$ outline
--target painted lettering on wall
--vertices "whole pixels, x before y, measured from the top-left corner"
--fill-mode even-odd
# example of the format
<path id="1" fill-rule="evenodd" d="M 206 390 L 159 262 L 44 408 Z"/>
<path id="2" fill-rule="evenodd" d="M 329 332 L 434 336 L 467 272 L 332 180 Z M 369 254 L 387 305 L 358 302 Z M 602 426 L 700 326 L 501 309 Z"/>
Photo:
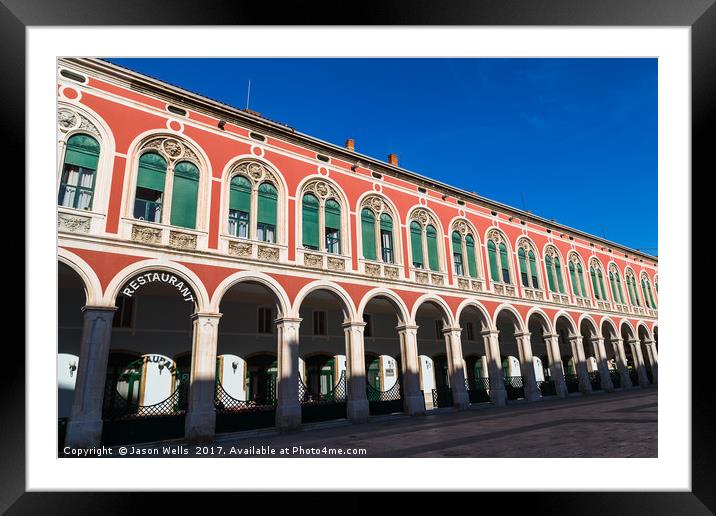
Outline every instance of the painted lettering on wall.
<path id="1" fill-rule="evenodd" d="M 135 293 L 143 286 L 150 283 L 159 282 L 174 286 L 179 292 L 185 301 L 194 301 L 193 293 L 185 282 L 176 276 L 170 273 L 160 272 L 149 272 L 136 277 L 132 280 L 123 288 L 122 292 L 125 296 L 130 297 Z"/>

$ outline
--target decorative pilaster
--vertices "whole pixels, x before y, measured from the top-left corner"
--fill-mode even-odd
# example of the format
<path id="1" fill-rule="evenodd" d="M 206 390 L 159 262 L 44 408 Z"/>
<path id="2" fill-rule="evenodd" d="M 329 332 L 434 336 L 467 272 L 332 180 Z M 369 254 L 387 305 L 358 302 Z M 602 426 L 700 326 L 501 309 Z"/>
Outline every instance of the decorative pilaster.
<path id="1" fill-rule="evenodd" d="M 420 391 L 419 372 L 420 367 L 417 349 L 417 332 L 418 326 L 414 325 L 403 325 L 396 328 L 398 332 L 400 340 L 404 402 L 405 412 L 411 415 L 421 415 L 425 414 L 425 401 Z"/>
<path id="2" fill-rule="evenodd" d="M 79 358 L 77 368 L 77 376 L 71 415 L 68 423 L 65 444 L 71 447 L 92 447 L 99 446 L 101 442 L 102 426 L 102 407 L 107 368 L 108 357 L 111 339 L 112 323 L 116 307 L 93 307 L 87 306 L 82 309 L 83 313 L 83 323 Z"/>
<path id="3" fill-rule="evenodd" d="M 465 374 L 463 357 L 461 343 L 461 337 L 462 329 L 458 327 L 456 328 L 445 328 L 443 332 L 445 339 L 449 378 L 451 387 L 454 407 L 460 410 L 469 407 L 469 397 L 465 387 Z"/>
<path id="4" fill-rule="evenodd" d="M 347 417 L 355 423 L 361 423 L 367 421 L 369 414 L 369 406 L 366 393 L 366 381 L 364 347 L 364 330 L 366 323 L 362 321 L 358 322 L 353 321 L 343 324 L 345 334 L 346 350 L 347 394 Z"/>
<path id="5" fill-rule="evenodd" d="M 541 393 L 537 385 L 536 380 L 531 343 L 531 334 L 527 332 L 515 334 L 520 362 L 520 366 L 525 390 L 525 396 L 528 401 L 538 401 L 541 397 Z"/>
<path id="6" fill-rule="evenodd" d="M 655 341 L 651 340 L 645 340 L 645 348 L 647 352 L 647 359 L 649 362 L 651 368 L 653 384 L 656 385 L 658 384 L 658 354 L 656 346 Z"/>
<path id="7" fill-rule="evenodd" d="M 507 396 L 505 388 L 501 362 L 498 337 L 499 331 L 487 331 L 481 333 L 484 339 L 484 345 L 487 357 L 490 389 L 489 393 L 491 402 L 496 406 L 503 406 L 506 404 Z"/>
<path id="8" fill-rule="evenodd" d="M 632 355 L 634 358 L 637 366 L 637 370 L 639 381 L 639 387 L 645 388 L 650 385 L 646 371 L 646 368 L 643 355 L 641 349 L 640 341 L 637 339 L 629 340 L 628 343 L 631 347 L 632 351 Z"/>
<path id="9" fill-rule="evenodd" d="M 558 397 L 565 398 L 568 393 L 564 376 L 564 372 L 559 345 L 559 334 L 546 334 L 542 337 L 544 338 L 548 353 L 550 376 L 555 384 L 555 389 Z"/>
<path id="10" fill-rule="evenodd" d="M 579 335 L 569 336 L 569 340 L 572 352 L 572 356 L 575 363 L 575 368 L 577 373 L 579 389 L 583 394 L 590 394 L 592 391 L 588 372 L 586 364 L 586 360 L 583 347 L 583 338 Z"/>
<path id="11" fill-rule="evenodd" d="M 298 429 L 301 424 L 301 411 L 298 388 L 299 380 L 299 329 L 302 318 L 283 318 L 277 320 L 277 335 L 278 355 L 277 359 L 278 371 L 278 403 L 276 413 L 276 427 L 282 430 L 291 430 Z"/>
<path id="12" fill-rule="evenodd" d="M 610 392 L 614 390 L 613 384 L 609 372 L 606 352 L 604 344 L 604 339 L 599 337 L 593 337 L 591 340 L 600 375 L 600 382 L 602 389 L 606 392 Z"/>
<path id="13" fill-rule="evenodd" d="M 205 313 L 196 313 L 192 315 L 193 335 L 190 380 L 187 411 L 185 425 L 185 438 L 192 441 L 208 441 L 214 438 L 216 415 L 214 399 L 215 392 L 218 328 L 221 314 Z"/>

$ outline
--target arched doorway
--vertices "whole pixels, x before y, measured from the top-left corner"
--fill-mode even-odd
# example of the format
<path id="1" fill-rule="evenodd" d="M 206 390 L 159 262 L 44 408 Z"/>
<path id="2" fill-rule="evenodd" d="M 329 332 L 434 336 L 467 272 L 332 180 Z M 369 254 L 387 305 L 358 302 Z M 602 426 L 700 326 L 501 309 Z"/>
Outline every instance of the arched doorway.
<path id="1" fill-rule="evenodd" d="M 223 433 L 249 430 L 275 426 L 276 418 L 278 373 L 277 360 L 277 320 L 282 316 L 280 303 L 274 291 L 265 284 L 251 280 L 237 281 L 225 290 L 220 301 L 219 310 L 223 315 L 219 323 L 217 347 L 216 432 Z"/>
<path id="2" fill-rule="evenodd" d="M 588 318 L 583 318 L 580 324 L 580 336 L 581 334 L 586 367 L 592 391 L 599 391 L 604 389 L 608 382 L 611 391 L 611 385 L 606 371 L 601 362 L 606 359 L 600 354 L 600 337 L 597 329 L 594 323 Z M 607 378 L 601 378 L 604 374 Z"/>
<path id="3" fill-rule="evenodd" d="M 555 331 L 558 336 L 559 348 L 564 372 L 565 370 L 564 378 L 568 393 L 575 393 L 579 392 L 586 394 L 591 393 L 591 386 L 586 364 L 581 336 L 571 319 L 561 314 L 557 319 L 555 325 Z"/>
<path id="4" fill-rule="evenodd" d="M 459 315 L 459 324 L 462 330 L 461 339 L 465 365 L 466 386 L 470 403 L 474 404 L 491 402 L 490 369 L 486 343 L 489 339 L 490 323 L 485 311 L 473 303 L 464 307 Z"/>
<path id="5" fill-rule="evenodd" d="M 654 346 L 655 342 L 652 339 L 647 328 L 642 324 L 640 324 L 637 329 L 640 349 L 644 364 L 645 371 L 648 382 L 652 385 L 656 383 L 657 374 L 656 350 Z"/>
<path id="6" fill-rule="evenodd" d="M 641 352 L 640 342 L 631 327 L 624 321 L 621 326 L 621 335 L 624 347 L 628 372 L 633 386 L 646 387 L 650 384 L 647 377 L 643 358 Z"/>
<path id="7" fill-rule="evenodd" d="M 631 387 L 631 383 L 626 364 L 626 359 L 622 341 L 618 336 L 616 328 L 608 318 L 602 321 L 601 330 L 603 336 L 607 361 L 607 366 L 612 384 L 615 389 L 618 389 Z"/>
<path id="8" fill-rule="evenodd" d="M 499 349 L 501 354 L 503 374 L 508 401 L 522 399 L 534 400 L 539 399 L 540 393 L 537 386 L 530 334 L 523 331 L 522 323 L 513 311 L 505 308 L 498 313 L 496 319 L 496 325 L 498 332 Z"/>
<path id="9" fill-rule="evenodd" d="M 539 358 L 539 363 L 535 362 L 535 373 L 538 386 L 542 396 L 557 396 L 564 397 L 566 393 L 566 387 L 564 383 L 564 372 L 562 368 L 561 357 L 558 346 L 554 342 L 554 335 L 548 320 L 541 312 L 535 312 L 528 317 L 528 329 L 535 359 Z"/>

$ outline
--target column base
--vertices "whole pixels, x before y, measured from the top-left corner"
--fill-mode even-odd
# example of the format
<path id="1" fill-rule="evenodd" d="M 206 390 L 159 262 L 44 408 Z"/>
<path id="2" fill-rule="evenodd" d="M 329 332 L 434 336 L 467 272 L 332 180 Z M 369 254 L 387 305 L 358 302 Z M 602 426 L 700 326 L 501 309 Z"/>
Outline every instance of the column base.
<path id="1" fill-rule="evenodd" d="M 276 410 L 276 428 L 282 431 L 290 431 L 299 429 L 301 427 L 302 417 L 300 404 L 296 401 L 295 403 L 283 404 L 278 406 Z"/>
<path id="2" fill-rule="evenodd" d="M 412 395 L 410 396 L 406 396 L 404 400 L 404 404 L 405 412 L 409 415 L 425 415 L 425 401 L 422 395 Z"/>
<path id="3" fill-rule="evenodd" d="M 541 401 L 542 396 L 539 390 L 532 392 L 525 392 L 525 398 L 526 398 L 528 402 L 534 402 Z"/>
<path id="4" fill-rule="evenodd" d="M 362 400 L 347 400 L 347 417 L 354 423 L 363 423 L 368 420 L 369 412 L 369 404 L 366 398 Z"/>
<path id="5" fill-rule="evenodd" d="M 66 436 L 64 445 L 73 448 L 83 448 L 100 446 L 101 440 L 103 420 L 74 420 L 70 419 L 67 425 Z"/>
<path id="6" fill-rule="evenodd" d="M 566 398 L 568 394 L 568 390 L 564 381 L 558 382 L 555 381 L 555 384 L 556 396 L 560 398 Z"/>
<path id="7" fill-rule="evenodd" d="M 467 409 L 470 405 L 469 398 L 467 391 L 453 391 L 453 404 L 456 409 L 461 410 Z"/>
<path id="8" fill-rule="evenodd" d="M 501 406 L 506 406 L 507 402 L 507 395 L 505 389 L 490 389 L 490 394 L 489 392 L 491 402 L 493 405 L 503 407 Z"/>
<path id="9" fill-rule="evenodd" d="M 185 439 L 194 442 L 207 442 L 213 440 L 215 435 L 215 427 L 216 415 L 215 411 L 209 411 L 205 412 L 189 412 L 186 414 L 185 427 Z"/>

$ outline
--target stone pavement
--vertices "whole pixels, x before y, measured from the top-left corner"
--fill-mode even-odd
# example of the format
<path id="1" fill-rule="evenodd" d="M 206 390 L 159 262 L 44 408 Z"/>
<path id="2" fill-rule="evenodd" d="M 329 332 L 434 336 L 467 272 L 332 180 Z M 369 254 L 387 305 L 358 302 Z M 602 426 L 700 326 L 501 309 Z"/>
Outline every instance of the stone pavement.
<path id="1" fill-rule="evenodd" d="M 445 409 L 422 416 L 412 417 L 401 415 L 374 417 L 366 424 L 354 425 L 344 421 L 305 425 L 303 431 L 284 433 L 270 430 L 218 436 L 212 445 L 222 448 L 221 456 L 271 456 L 266 449 L 274 449 L 274 456 L 326 457 L 325 449 L 365 449 L 365 457 L 586 457 L 657 457 L 657 433 L 658 391 L 654 388 L 592 394 L 588 396 L 574 395 L 564 399 L 547 399 L 534 403 L 516 402 L 500 409 L 489 405 L 475 406 L 461 412 Z M 280 455 L 277 450 L 301 446 L 303 451 Z M 194 455 L 195 446 L 187 445 L 190 455 Z M 305 450 L 319 450 L 313 454 Z M 226 454 L 233 447 L 232 455 Z"/>

